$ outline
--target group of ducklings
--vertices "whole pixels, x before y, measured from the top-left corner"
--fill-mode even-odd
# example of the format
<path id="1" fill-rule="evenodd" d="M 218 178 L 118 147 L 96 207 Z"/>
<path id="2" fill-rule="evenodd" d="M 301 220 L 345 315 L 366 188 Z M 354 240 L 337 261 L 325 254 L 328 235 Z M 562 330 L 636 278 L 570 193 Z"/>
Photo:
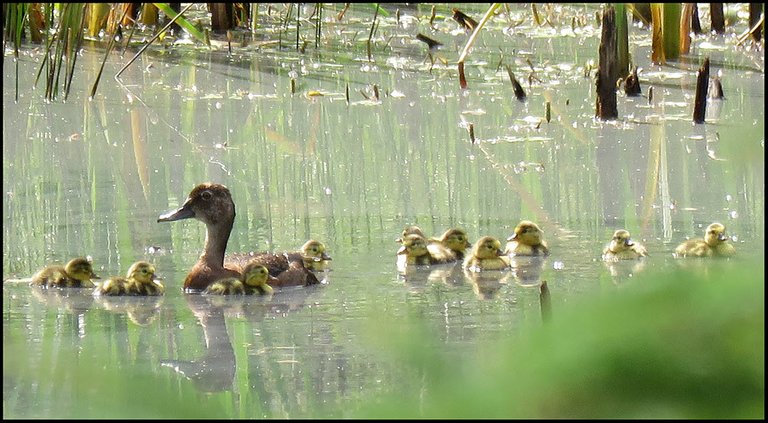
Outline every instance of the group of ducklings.
<path id="1" fill-rule="evenodd" d="M 93 288 L 94 295 L 105 295 L 109 296 L 130 295 L 152 296 L 164 294 L 166 288 L 157 280 L 155 266 L 145 261 L 137 261 L 129 269 L 125 277 L 115 276 L 109 278 L 102 283 L 94 283 L 92 279 L 102 279 L 94 271 L 91 263 L 87 258 L 79 257 L 71 260 L 63 266 L 56 264 L 47 266 L 32 276 L 30 285 L 48 288 Z"/>
<path id="2" fill-rule="evenodd" d="M 463 261 L 464 270 L 475 272 L 486 270 L 503 270 L 511 267 L 511 258 L 517 256 L 549 256 L 549 248 L 543 238 L 543 232 L 536 223 L 524 219 L 516 226 L 512 235 L 508 238 L 504 250 L 500 240 L 492 236 L 483 236 L 472 245 L 469 241 L 466 232 L 460 229 L 451 228 L 440 237 L 426 238 L 422 230 L 417 226 L 407 226 L 400 237 L 396 241 L 402 244 L 397 253 L 397 265 L 401 270 L 410 265 L 431 265 Z M 727 257 L 735 254 L 735 249 L 725 232 L 725 226 L 720 223 L 713 223 L 706 228 L 704 239 L 690 239 L 677 246 L 674 253 L 675 257 Z M 632 260 L 648 256 L 647 249 L 631 239 L 629 232 L 623 229 L 615 230 L 612 240 L 603 250 L 602 259 L 606 261 Z M 471 246 L 471 252 L 465 256 L 465 250 Z"/>
<path id="3" fill-rule="evenodd" d="M 129 269 L 125 277 L 113 276 L 101 283 L 94 283 L 92 279 L 101 279 L 94 271 L 91 263 L 87 258 L 79 257 L 69 261 L 66 265 L 50 265 L 39 271 L 31 278 L 30 285 L 48 288 L 94 288 L 93 295 L 116 296 L 155 296 L 165 294 L 165 289 L 156 274 L 155 265 L 145 261 L 137 261 Z M 327 269 L 327 262 L 332 259 L 326 253 L 324 243 L 314 240 L 309 240 L 302 247 L 301 251 L 281 254 L 261 253 L 244 267 L 240 278 L 232 277 L 224 278 L 214 281 L 204 290 L 202 294 L 219 295 L 249 295 L 254 294 L 269 295 L 275 292 L 269 283 L 277 280 L 272 274 L 282 272 L 289 266 L 291 261 L 300 261 L 310 271 L 321 271 Z M 262 263 L 268 264 L 270 269 Z"/>
<path id="4" fill-rule="evenodd" d="M 398 269 L 403 270 L 410 265 L 432 265 L 463 261 L 464 270 L 475 272 L 486 270 L 503 270 L 511 267 L 511 256 L 547 256 L 550 250 L 543 238 L 543 231 L 533 221 L 523 220 L 518 224 L 502 249 L 500 240 L 492 236 L 483 236 L 472 245 L 465 231 L 457 228 L 449 229 L 439 237 L 427 238 L 419 226 L 407 226 L 397 240 L 402 245 L 397 252 Z M 91 262 L 87 258 L 80 257 L 71 260 L 65 265 L 50 265 L 36 273 L 31 280 L 32 285 L 44 287 L 73 288 L 94 288 L 94 295 L 117 296 L 125 295 L 144 296 L 164 295 L 165 288 L 156 275 L 155 265 L 145 261 L 138 261 L 130 267 L 125 277 L 114 276 L 97 285 L 91 280 L 100 278 L 93 270 Z M 240 277 L 230 277 L 219 279 L 208 285 L 202 294 L 219 295 L 248 295 L 253 294 L 268 295 L 275 292 L 269 282 L 276 283 L 276 276 L 294 263 L 299 263 L 311 271 L 324 271 L 331 259 L 326 253 L 324 243 L 310 239 L 302 247 L 301 251 L 292 253 L 256 255 L 243 269 Z M 725 226 L 720 223 L 712 223 L 706 228 L 704 238 L 690 239 L 677 246 L 674 253 L 675 257 L 730 257 L 736 252 L 725 231 Z M 632 260 L 648 256 L 646 248 L 632 240 L 628 231 L 620 229 L 615 231 L 612 239 L 603 251 L 602 259 L 606 261 Z M 471 247 L 470 254 L 465 254 L 466 249 Z"/>

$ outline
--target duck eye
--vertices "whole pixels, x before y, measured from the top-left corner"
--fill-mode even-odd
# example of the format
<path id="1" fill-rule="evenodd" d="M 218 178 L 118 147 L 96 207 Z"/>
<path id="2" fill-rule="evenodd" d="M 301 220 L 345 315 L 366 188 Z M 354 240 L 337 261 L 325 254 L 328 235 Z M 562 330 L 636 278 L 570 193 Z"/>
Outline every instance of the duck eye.
<path id="1" fill-rule="evenodd" d="M 207 201 L 212 199 L 213 195 L 211 192 L 206 190 L 207 191 L 203 191 L 201 195 L 202 198 Z"/>

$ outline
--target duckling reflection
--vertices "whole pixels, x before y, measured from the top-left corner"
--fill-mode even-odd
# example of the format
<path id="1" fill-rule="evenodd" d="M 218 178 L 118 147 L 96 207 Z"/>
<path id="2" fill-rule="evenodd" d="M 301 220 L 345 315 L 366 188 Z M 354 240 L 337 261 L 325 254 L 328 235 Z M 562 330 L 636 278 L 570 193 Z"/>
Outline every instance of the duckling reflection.
<path id="1" fill-rule="evenodd" d="M 53 264 L 45 267 L 32 276 L 30 284 L 36 286 L 66 288 L 92 288 L 95 286 L 91 279 L 101 279 L 94 272 L 90 261 L 82 256 L 71 260 L 64 266 Z"/>
<path id="2" fill-rule="evenodd" d="M 494 270 L 472 271 L 464 269 L 464 274 L 467 280 L 472 284 L 473 290 L 478 298 L 482 300 L 492 299 L 497 297 L 499 292 L 503 286 L 507 285 L 510 276 L 510 272 L 506 270 Z"/>
<path id="3" fill-rule="evenodd" d="M 541 274 L 545 264 L 546 258 L 542 256 L 512 256 L 510 259 L 510 265 L 512 269 L 512 274 L 516 283 L 521 286 L 529 287 L 541 285 Z"/>
<path id="4" fill-rule="evenodd" d="M 209 302 L 210 297 L 201 295 L 185 295 L 188 305 L 202 326 L 205 342 L 205 352 L 201 358 L 189 360 L 161 360 L 160 365 L 171 369 L 181 376 L 190 381 L 199 391 L 209 393 L 231 390 L 233 385 L 236 366 L 234 350 L 226 328 L 224 311 L 221 307 L 213 305 Z M 235 298 L 233 297 L 216 297 L 221 298 Z"/>
<path id="5" fill-rule="evenodd" d="M 425 266 L 408 266 L 398 272 L 399 278 L 412 288 L 418 290 L 432 284 L 441 284 L 449 286 L 456 286 L 463 285 L 465 281 L 461 266 L 452 263 L 443 265 Z"/>
<path id="6" fill-rule="evenodd" d="M 55 308 L 68 313 L 74 313 L 79 314 L 88 310 L 93 306 L 94 300 L 90 290 L 70 289 L 47 289 L 43 286 L 39 285 L 33 285 L 31 291 L 33 297 L 50 308 Z"/>
<path id="7" fill-rule="evenodd" d="M 610 260 L 604 262 L 613 280 L 614 284 L 618 285 L 621 283 L 626 281 L 642 271 L 646 265 L 646 260 Z"/>
<path id="8" fill-rule="evenodd" d="M 716 222 L 711 224 L 706 228 L 704 238 L 691 239 L 684 242 L 677 246 L 674 254 L 676 258 L 695 257 L 729 257 L 735 255 L 735 249 L 725 232 L 725 225 Z"/>
<path id="9" fill-rule="evenodd" d="M 131 322 L 139 326 L 147 326 L 157 320 L 164 300 L 164 296 L 119 296 L 99 295 L 95 297 L 96 302 L 106 310 L 118 314 L 126 314 Z"/>

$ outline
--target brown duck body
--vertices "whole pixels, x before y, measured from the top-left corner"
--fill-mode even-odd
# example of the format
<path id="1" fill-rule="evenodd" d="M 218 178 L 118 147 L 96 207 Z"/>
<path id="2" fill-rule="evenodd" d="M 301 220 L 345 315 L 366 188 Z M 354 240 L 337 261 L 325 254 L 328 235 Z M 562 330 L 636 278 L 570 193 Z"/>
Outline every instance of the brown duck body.
<path id="1" fill-rule="evenodd" d="M 198 185 L 192 190 L 183 204 L 177 209 L 165 213 L 158 218 L 158 222 L 166 222 L 192 218 L 199 220 L 206 224 L 206 239 L 203 253 L 187 275 L 184 282 L 184 291 L 202 291 L 213 282 L 227 278 L 242 278 L 243 257 L 233 257 L 225 264 L 225 251 L 234 222 L 235 214 L 235 206 L 228 188 L 224 185 L 212 183 L 204 183 Z M 308 270 L 302 266 L 299 268 L 289 265 L 286 270 L 278 275 L 276 286 L 296 286 L 317 283 L 317 278 Z"/>

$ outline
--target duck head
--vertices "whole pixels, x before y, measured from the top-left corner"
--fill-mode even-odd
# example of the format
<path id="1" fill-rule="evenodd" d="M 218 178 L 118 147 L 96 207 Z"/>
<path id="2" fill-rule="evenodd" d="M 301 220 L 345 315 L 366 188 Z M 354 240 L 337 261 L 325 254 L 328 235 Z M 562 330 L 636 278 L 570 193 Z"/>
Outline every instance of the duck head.
<path id="1" fill-rule="evenodd" d="M 612 239 L 609 246 L 609 250 L 615 253 L 623 251 L 628 249 L 634 245 L 634 243 L 630 237 L 630 233 L 625 230 L 621 229 L 615 231 Z"/>
<path id="2" fill-rule="evenodd" d="M 71 278 L 82 282 L 86 282 L 92 279 L 102 279 L 93 272 L 92 265 L 86 258 L 80 257 L 70 260 L 65 266 L 65 273 Z"/>
<path id="3" fill-rule="evenodd" d="M 208 225 L 222 225 L 227 223 L 231 225 L 235 217 L 235 206 L 228 188 L 224 185 L 212 183 L 204 183 L 196 186 L 189 194 L 182 206 L 175 210 L 169 211 L 159 216 L 157 222 L 168 222 L 191 218 L 197 219 Z"/>
<path id="4" fill-rule="evenodd" d="M 249 263 L 243 270 L 243 279 L 245 284 L 252 287 L 257 287 L 267 285 L 267 282 L 269 275 L 268 269 L 264 266 L 257 263 Z"/>
<path id="5" fill-rule="evenodd" d="M 714 247 L 729 239 L 725 232 L 725 226 L 720 223 L 711 223 L 707 228 L 705 232 L 705 241 L 710 247 Z"/>
<path id="6" fill-rule="evenodd" d="M 447 230 L 440 239 L 444 246 L 454 251 L 463 253 L 466 249 L 471 247 L 472 245 L 469 241 L 466 233 L 463 229 L 453 228 Z"/>
<path id="7" fill-rule="evenodd" d="M 403 243 L 405 238 L 409 235 L 415 234 L 420 236 L 426 238 L 426 236 L 423 231 L 419 226 L 414 225 L 410 225 L 405 227 L 401 234 L 401 236 L 394 241 L 399 243 Z"/>
<path id="8" fill-rule="evenodd" d="M 126 275 L 128 279 L 132 279 L 142 284 L 151 284 L 157 278 L 155 274 L 155 266 L 145 261 L 138 261 L 131 266 L 128 271 Z"/>
<path id="9" fill-rule="evenodd" d="M 308 240 L 302 247 L 302 254 L 304 257 L 317 262 L 325 260 L 333 260 L 326 252 L 325 246 L 322 242 L 314 240 Z"/>
<path id="10" fill-rule="evenodd" d="M 497 238 L 490 236 L 485 236 L 477 240 L 472 249 L 472 256 L 478 259 L 489 259 L 505 255 L 504 251 L 501 248 L 501 242 Z"/>
<path id="11" fill-rule="evenodd" d="M 535 223 L 527 220 L 523 220 L 515 227 L 514 232 L 506 241 L 517 241 L 520 243 L 532 246 L 541 244 L 543 232 Z"/>
<path id="12" fill-rule="evenodd" d="M 418 258 L 429 254 L 427 247 L 427 241 L 423 236 L 416 234 L 409 234 L 402 238 L 402 245 L 396 255 L 406 255 L 407 257 Z"/>

